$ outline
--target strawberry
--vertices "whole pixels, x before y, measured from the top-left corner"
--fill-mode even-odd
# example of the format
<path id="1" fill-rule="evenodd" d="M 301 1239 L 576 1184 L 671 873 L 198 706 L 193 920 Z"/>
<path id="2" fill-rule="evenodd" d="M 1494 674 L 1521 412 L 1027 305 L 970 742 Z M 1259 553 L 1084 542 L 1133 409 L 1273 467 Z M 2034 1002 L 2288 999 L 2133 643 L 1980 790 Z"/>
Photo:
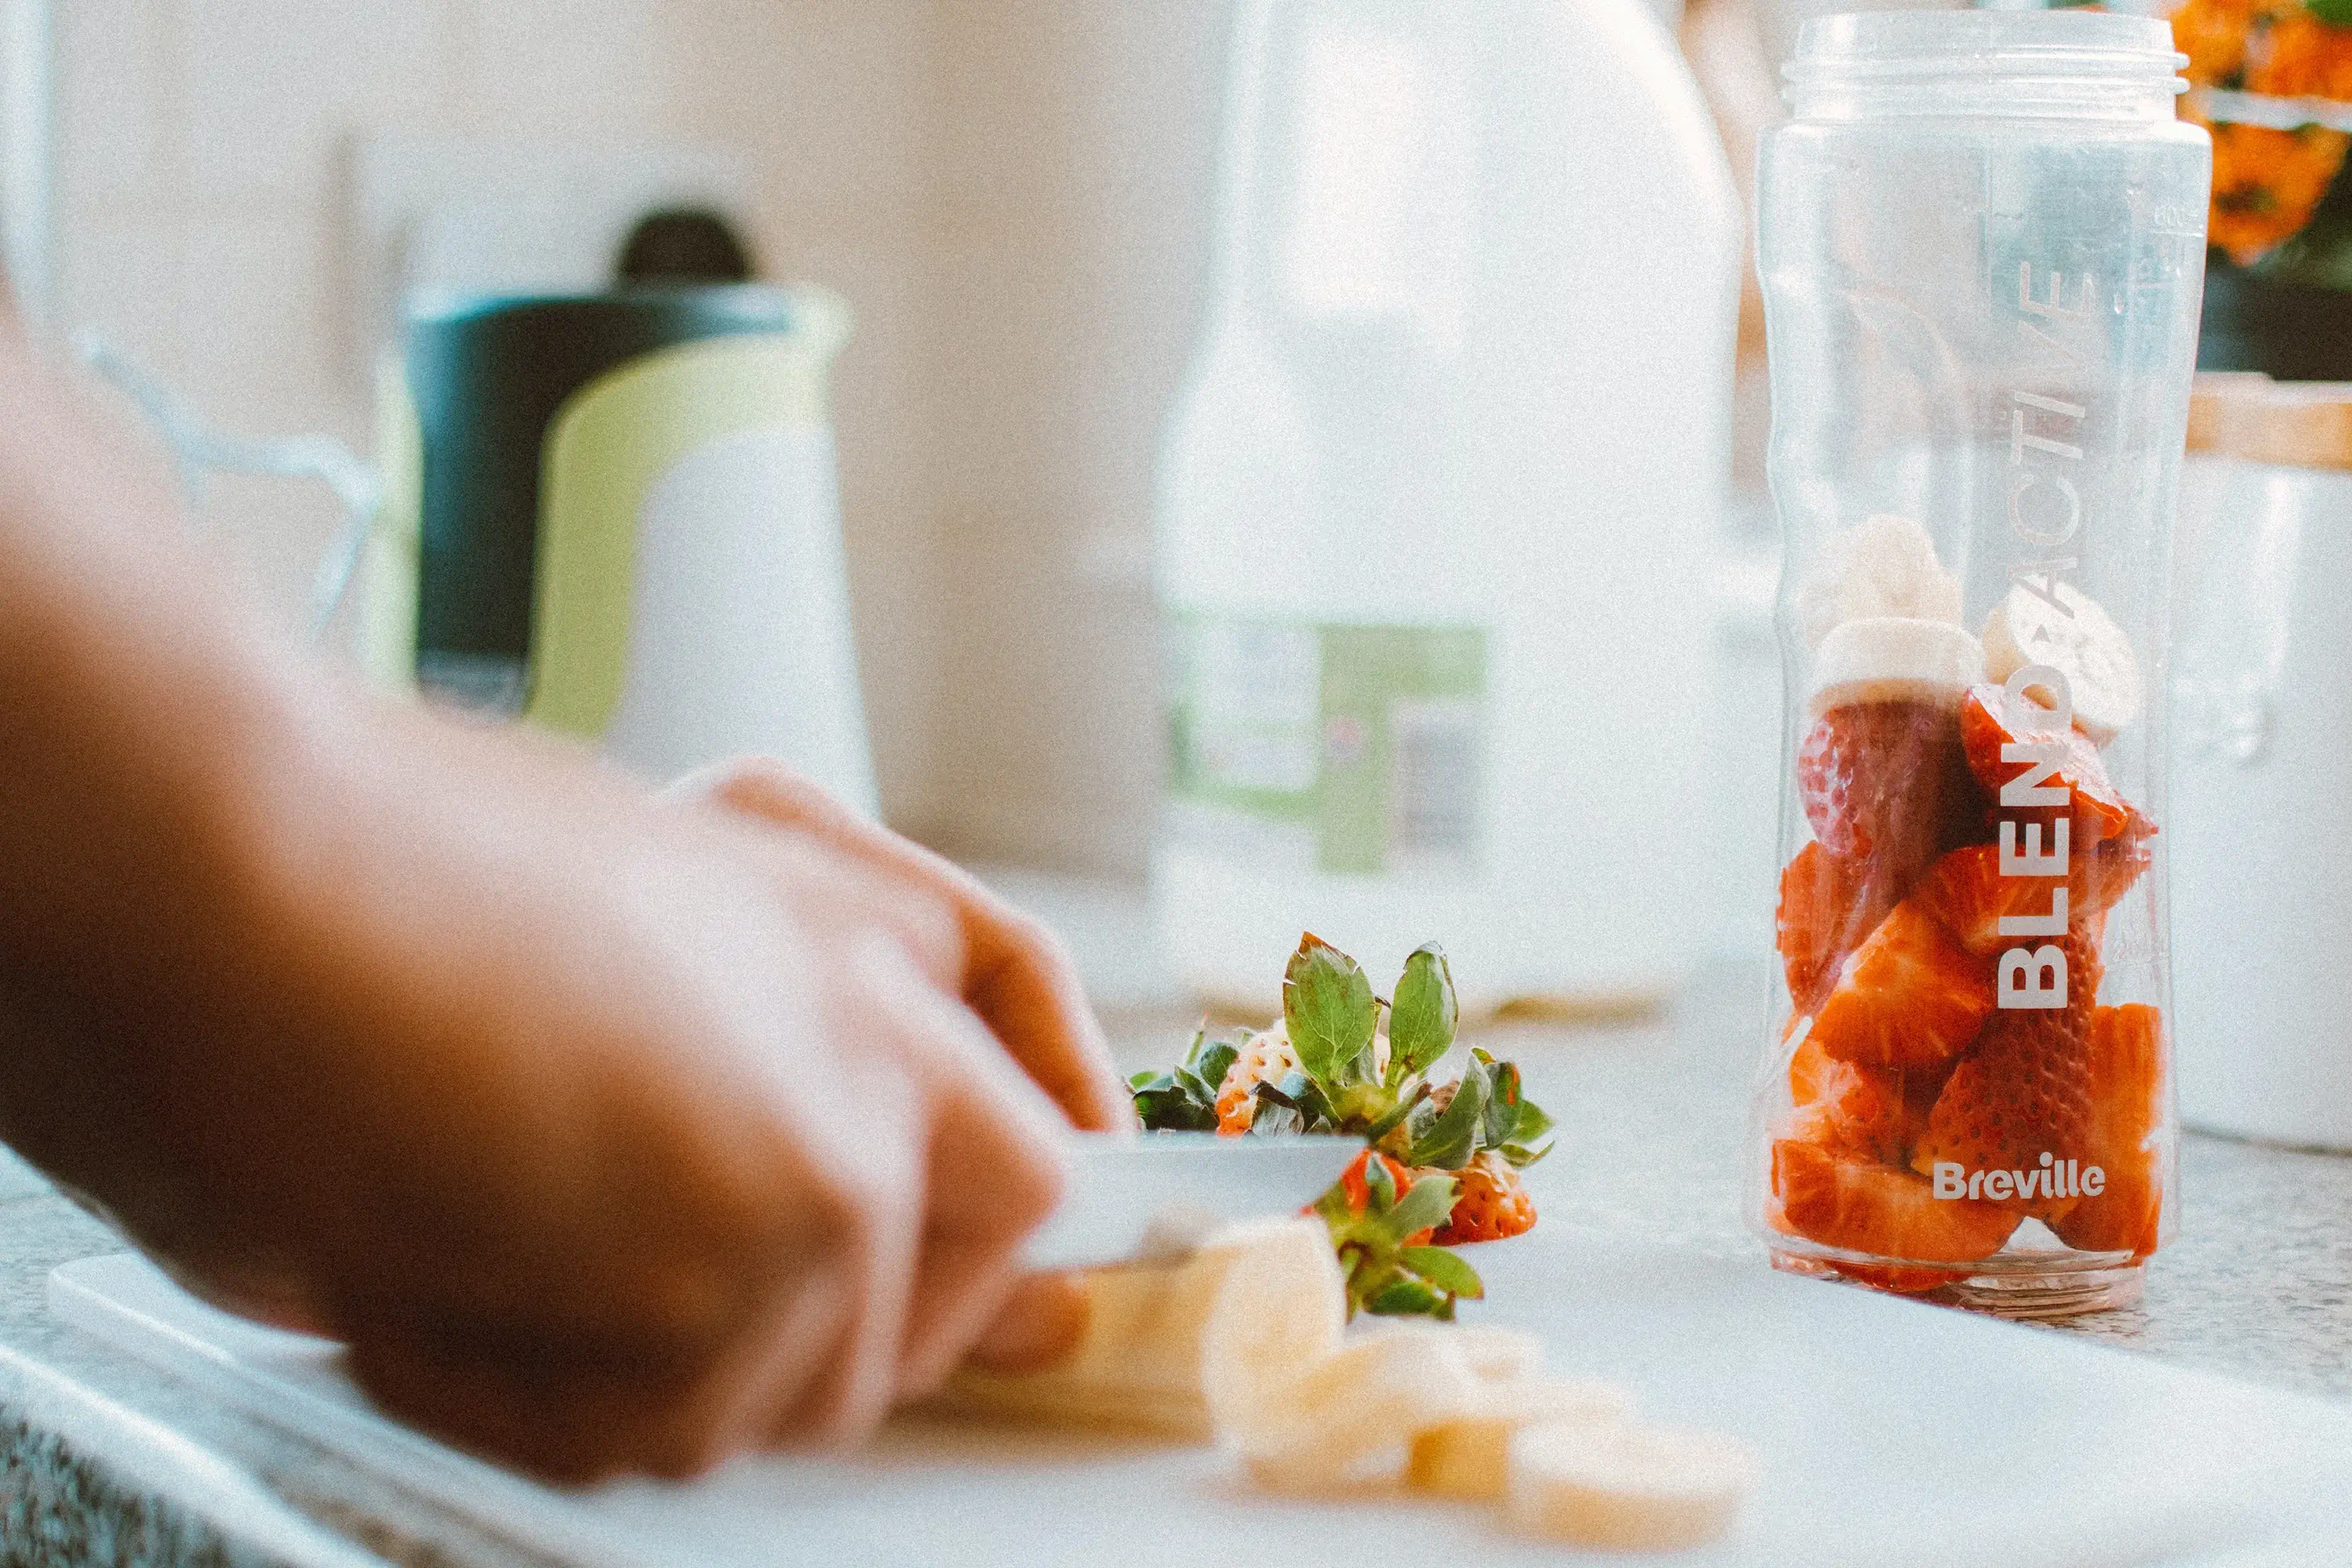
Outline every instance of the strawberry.
<path id="1" fill-rule="evenodd" d="M 2078 1157 L 2085 1167 L 2095 1165 L 2105 1173 L 2105 1187 L 2097 1196 L 2085 1196 L 2051 1226 L 2068 1246 L 2085 1251 L 2129 1251 L 2136 1260 L 2153 1252 L 2158 1244 L 2162 1205 L 2162 1158 L 2158 1138 L 2161 1125 L 2162 1020 L 2155 1007 L 2137 1004 L 2096 1009 L 2091 1022 L 2089 1060 L 2093 1103 L 2089 1127 Z"/>
<path id="2" fill-rule="evenodd" d="M 1462 1188 L 1446 1224 L 1437 1229 L 1433 1240 L 1439 1246 L 1452 1246 L 1505 1238 L 1523 1234 L 1536 1223 L 1537 1212 L 1517 1171 L 1497 1155 L 1484 1153 L 1455 1173 Z"/>
<path id="3" fill-rule="evenodd" d="M 2007 694 L 2001 686 L 1987 683 L 1972 688 L 1960 703 L 1959 730 L 1969 771 L 1992 799 L 1990 809 L 2000 819 L 2042 823 L 2042 846 L 2046 852 L 2053 844 L 2053 826 L 2061 815 L 2072 815 L 2072 848 L 2079 853 L 2104 840 L 2129 836 L 2145 837 L 2155 829 L 2112 784 L 2095 743 L 2078 729 L 2017 728 L 2009 721 Z M 2002 787 L 2027 774 L 2040 775 L 2043 763 L 2005 761 L 2003 748 L 2019 743 L 2055 748 L 2054 773 L 2029 785 L 2038 789 L 2065 789 L 2071 796 L 2067 806 L 2009 805 L 2000 799 Z"/>
<path id="4" fill-rule="evenodd" d="M 1453 1174 L 1441 1171 L 1411 1172 L 1395 1160 L 1367 1148 L 1356 1157 L 1341 1178 L 1304 1212 L 1324 1219 L 1345 1279 L 1349 1317 L 1363 1311 L 1378 1315 L 1423 1315 L 1451 1321 L 1457 1300 L 1483 1298 L 1483 1285 L 1474 1268 L 1430 1240 L 1435 1227 L 1448 1220 L 1456 1202 L 1457 1185 Z"/>
<path id="5" fill-rule="evenodd" d="M 2000 1170 L 2032 1172 L 2046 1156 L 2054 1161 L 2081 1157 L 2088 1144 L 2095 1102 L 2091 1027 L 2100 969 L 2095 948 L 2080 931 L 2054 942 L 2067 956 L 2069 1004 L 2059 1009 L 2000 1009 L 1959 1061 L 1937 1099 L 1913 1160 L 1914 1170 L 1929 1174 L 1937 1163 L 1956 1163 L 1967 1173 Z M 2074 1197 L 2027 1199 L 2018 1206 L 2045 1220 L 2065 1213 Z"/>
<path id="6" fill-rule="evenodd" d="M 1927 1178 L 1800 1141 L 1781 1140 L 1772 1144 L 1769 1218 L 1775 1228 L 1829 1247 L 1916 1263 L 1972 1262 L 1999 1251 L 2021 1220 L 2015 1211 L 1983 1201 L 1934 1199 Z M 1929 1290 L 1961 1276 L 1953 1273 L 1839 1263 L 1839 1269 L 1895 1289 Z"/>
<path id="7" fill-rule="evenodd" d="M 1858 858 L 1873 864 L 1875 875 L 1899 896 L 1945 842 L 1947 820 L 1956 805 L 1974 798 L 1957 726 L 1949 713 L 1926 702 L 1890 701 L 1850 704 L 1831 710 L 1814 723 L 1801 744 L 1796 765 L 1800 798 L 1817 840 L 1831 855 Z"/>
<path id="8" fill-rule="evenodd" d="M 1361 1216 L 1374 1205 L 1367 1173 L 1368 1163 L 1376 1156 L 1386 1170 L 1397 1198 L 1402 1198 L 1415 1184 L 1417 1175 L 1391 1155 L 1375 1153 L 1369 1147 L 1359 1153 L 1339 1180 L 1349 1215 Z M 1429 1242 L 1433 1227 L 1426 1227 L 1403 1238 L 1402 1245 L 1420 1246 Z M 1308 1215 L 1317 1212 L 1312 1205 L 1301 1212 Z"/>
<path id="9" fill-rule="evenodd" d="M 1934 1067 L 1953 1058 L 1973 1038 L 1994 1005 L 1992 961 L 1969 952 L 1915 900 L 1906 900 L 1895 908 L 1845 963 L 1815 1015 L 1811 1037 L 1832 1059 L 1873 1067 L 1904 1068 Z"/>
<path id="10" fill-rule="evenodd" d="M 1842 1062 L 1829 1057 L 1810 1033 L 1796 1047 L 1788 1068 L 1792 1096 L 1799 1111 L 1788 1135 L 1838 1152 L 1900 1167 L 1907 1165 L 1914 1143 L 1925 1129 L 1936 1090 L 1920 1084 L 1940 1084 L 1941 1075 L 1929 1068 L 1908 1073 Z"/>
<path id="11" fill-rule="evenodd" d="M 1843 961 L 1895 905 L 1901 891 L 1892 878 L 1874 875 L 1874 862 L 1858 857 L 1836 856 L 1814 841 L 1800 850 L 1782 873 L 1777 920 L 1777 940 L 1790 995 L 1800 1011 L 1810 1011 Z"/>
<path id="12" fill-rule="evenodd" d="M 1215 1102 L 1218 1131 L 1230 1136 L 1249 1131 L 1256 1110 L 1255 1090 L 1260 1082 L 1279 1086 L 1286 1075 L 1300 1065 L 1281 1026 L 1249 1037 L 1219 1084 Z"/>
<path id="13" fill-rule="evenodd" d="M 1911 895 L 1972 953 L 1994 954 L 2023 942 L 2038 943 L 2044 939 L 2002 936 L 2000 922 L 2007 917 L 2047 917 L 2053 913 L 2057 878 L 2001 875 L 2000 847 L 1989 844 L 1962 847 L 1941 857 Z M 2070 852 L 2064 885 L 2068 894 L 2068 918 L 2087 922 L 2116 904 L 2147 867 L 2151 856 L 2139 838 L 2129 835 Z"/>

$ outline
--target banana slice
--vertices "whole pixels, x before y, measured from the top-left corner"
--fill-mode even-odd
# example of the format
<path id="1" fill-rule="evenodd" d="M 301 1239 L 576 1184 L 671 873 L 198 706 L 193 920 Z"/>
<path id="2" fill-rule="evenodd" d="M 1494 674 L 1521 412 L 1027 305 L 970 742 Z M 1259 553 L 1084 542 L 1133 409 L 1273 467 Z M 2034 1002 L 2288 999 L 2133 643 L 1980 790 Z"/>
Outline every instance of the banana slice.
<path id="1" fill-rule="evenodd" d="M 1974 637 L 1955 624 L 1940 620 L 1896 617 L 1877 617 L 1845 621 L 1828 633 L 1814 656 L 1808 714 L 1816 719 L 1833 708 L 1862 702 L 1913 701 L 1955 710 L 1969 687 L 1986 679 L 1985 650 Z"/>
<path id="2" fill-rule="evenodd" d="M 1385 1331 L 1356 1339 L 1326 1354 L 1252 1408 L 1246 1424 L 1221 1429 L 1221 1436 L 1241 1457 L 1251 1477 L 1262 1486 L 1292 1493 L 1345 1492 L 1393 1479 L 1412 1434 L 1475 1413 L 1487 1392 L 1460 1347 L 1443 1333 Z"/>
<path id="3" fill-rule="evenodd" d="M 965 1367 L 953 1375 L 940 1403 L 952 1408 L 1051 1424 L 1149 1430 L 1203 1440 L 1214 1432 L 1207 1387 L 1209 1362 L 1264 1359 L 1280 1367 L 1292 1350 L 1307 1361 L 1337 1345 L 1345 1314 L 1344 1290 L 1327 1234 L 1320 1222 L 1281 1219 L 1229 1226 L 1177 1263 L 1094 1270 L 1078 1278 L 1087 1301 L 1087 1327 L 1078 1346 L 1058 1363 L 1037 1372 L 1010 1375 Z M 1219 1342 L 1219 1356 L 1209 1355 L 1209 1322 L 1226 1281 L 1238 1276 L 1254 1281 L 1244 1295 L 1265 1322 L 1255 1331 L 1237 1326 Z"/>
<path id="4" fill-rule="evenodd" d="M 1916 521 L 1894 514 L 1875 514 L 1833 539 L 1796 595 L 1796 615 L 1808 647 L 1818 649 L 1836 627 L 1850 621 L 1892 617 L 1940 621 L 1958 626 L 1963 600 L 1959 582 L 1938 561 L 1932 539 Z"/>
<path id="5" fill-rule="evenodd" d="M 2020 584 L 1990 614 L 1982 637 L 1988 679 L 2005 683 L 2019 668 L 2044 664 L 2061 670 L 2068 679 L 2076 720 L 2095 743 L 2103 746 L 2140 717 L 2145 706 L 2145 682 L 2129 638 L 2097 602 L 2070 585 L 2056 584 L 2051 597 Z"/>
<path id="6" fill-rule="evenodd" d="M 1508 1489 L 1510 1444 L 1517 1432 L 1531 1424 L 1621 1422 L 1630 1418 L 1633 1404 L 1630 1392 L 1612 1384 L 1524 1376 L 1484 1388 L 1476 1412 L 1415 1433 L 1407 1461 L 1407 1479 L 1417 1489 L 1458 1499 L 1490 1500 L 1502 1498 Z"/>
<path id="7" fill-rule="evenodd" d="M 1697 1547 L 1727 1532 L 1758 1473 L 1754 1458 L 1743 1445 L 1720 1434 L 1629 1422 L 1570 1422 L 1526 1426 L 1512 1440 L 1507 1510 L 1517 1530 L 1546 1539 L 1619 1550 L 1673 1550 Z"/>
<path id="8" fill-rule="evenodd" d="M 1263 1413 L 1284 1403 L 1288 1386 L 1339 1349 L 1348 1316 L 1345 1284 L 1326 1225 L 1318 1217 L 1265 1221 L 1238 1228 L 1224 1239 L 1232 1256 L 1201 1325 L 1198 1357 L 1200 1385 L 1214 1428 L 1221 1433 L 1244 1432 L 1259 1425 Z"/>
<path id="9" fill-rule="evenodd" d="M 1531 1377 L 1540 1371 L 1544 1358 L 1543 1342 L 1534 1335 L 1519 1331 L 1487 1325 L 1433 1327 L 1433 1331 L 1453 1340 L 1477 1375 L 1491 1382 L 1507 1382 Z"/>

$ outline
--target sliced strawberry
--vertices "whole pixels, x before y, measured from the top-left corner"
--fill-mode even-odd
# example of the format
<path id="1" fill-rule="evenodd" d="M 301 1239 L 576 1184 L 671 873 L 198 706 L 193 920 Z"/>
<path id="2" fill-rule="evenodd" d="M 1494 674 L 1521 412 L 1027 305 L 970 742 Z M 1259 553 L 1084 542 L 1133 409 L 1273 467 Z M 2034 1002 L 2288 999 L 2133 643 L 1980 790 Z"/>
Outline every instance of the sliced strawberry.
<path id="1" fill-rule="evenodd" d="M 2095 950 L 2079 931 L 2053 942 L 2067 954 L 2069 1001 L 2062 1009 L 1999 1009 L 1955 1068 L 1931 1111 L 1927 1133 L 1914 1152 L 1913 1169 L 1926 1175 L 1938 1163 L 1957 1163 L 1966 1174 L 1996 1171 L 2032 1173 L 2051 1162 L 2082 1157 L 2088 1145 L 2095 1095 L 2090 1027 L 2100 973 Z M 2066 1213 L 2074 1198 L 2038 1196 L 2013 1200 L 2021 1211 L 2046 1219 Z"/>
<path id="2" fill-rule="evenodd" d="M 1835 856 L 1817 842 L 1807 843 L 1783 871 L 1777 918 L 1777 940 L 1790 995 L 1800 1011 L 1810 1011 L 1847 955 L 1873 931 L 1899 898 L 1901 890 L 1893 878 L 1875 875 L 1874 863 L 1862 858 Z"/>
<path id="3" fill-rule="evenodd" d="M 1960 705 L 1958 725 L 1969 770 L 1991 799 L 1991 809 L 2001 819 L 2044 824 L 2043 848 L 2053 841 L 2050 826 L 2060 815 L 2072 815 L 2074 847 L 2084 850 L 2101 841 L 2134 834 L 2143 837 L 2154 829 L 2111 783 L 2095 745 L 2080 730 L 2018 729 L 2008 722 L 2006 692 L 2000 685 L 1981 684 L 1969 690 Z M 2069 790 L 2068 807 L 2011 805 L 2000 801 L 2001 788 L 2027 773 L 2040 773 L 2040 764 L 2031 761 L 2010 762 L 2003 757 L 2004 747 L 2018 743 L 2058 747 L 2054 773 L 2031 787 Z"/>
<path id="4" fill-rule="evenodd" d="M 1951 712 L 1925 702 L 1891 701 L 1850 704 L 1831 710 L 1813 724 L 1801 743 L 1796 763 L 1800 797 L 1817 840 L 1830 854 L 1865 860 L 1898 897 L 1940 847 L 1956 798 L 1969 793 L 1969 774 L 1957 725 Z"/>
<path id="5" fill-rule="evenodd" d="M 1828 1148 L 1900 1167 L 1906 1165 L 1916 1141 L 1924 1131 L 1933 1095 L 1922 1098 L 1910 1090 L 1905 1072 L 1835 1061 L 1810 1034 L 1792 1054 L 1789 1072 L 1792 1097 L 1798 1110 L 1788 1135 Z"/>
<path id="6" fill-rule="evenodd" d="M 1906 900 L 1895 908 L 1846 962 L 1817 1011 L 1811 1037 L 1833 1059 L 1872 1067 L 1906 1068 L 1932 1067 L 1954 1058 L 1976 1035 L 1994 1005 L 1992 960 L 1969 952 L 1916 900 Z"/>
<path id="7" fill-rule="evenodd" d="M 2060 879 L 2001 874 L 2000 847 L 1986 843 L 1955 849 L 1942 857 L 1921 880 L 1911 896 L 1973 953 L 1996 953 L 2026 942 L 2037 943 L 2045 939 L 2002 935 L 2000 924 L 2004 918 L 2050 917 Z M 2137 837 L 2120 837 L 2069 853 L 2066 886 L 2068 919 L 2079 922 L 2105 913 L 2122 898 L 2149 864 L 2149 852 Z"/>
<path id="8" fill-rule="evenodd" d="M 1801 1142 L 1782 1140 L 1772 1144 L 1769 1220 L 1777 1229 L 1828 1246 L 1907 1264 L 1963 1263 L 1983 1258 L 1999 1250 L 2021 1221 L 2018 1213 L 1998 1205 L 1964 1199 L 1937 1200 L 1926 1178 Z M 1916 1279 L 1896 1288 L 1922 1290 L 1949 1281 Z M 1838 1265 L 1847 1272 L 1858 1266 Z"/>
<path id="9" fill-rule="evenodd" d="M 2158 1242 L 2162 1205 L 2161 1128 L 2162 1022 L 2156 1007 L 2137 1004 L 2096 1009 L 2091 1023 L 2089 1060 L 2094 1108 L 2079 1159 L 2085 1169 L 2095 1165 L 2104 1173 L 2104 1190 L 2097 1196 L 2085 1196 L 2051 1227 L 2068 1246 L 2089 1251 L 2129 1251 L 2137 1260 L 2155 1251 Z"/>

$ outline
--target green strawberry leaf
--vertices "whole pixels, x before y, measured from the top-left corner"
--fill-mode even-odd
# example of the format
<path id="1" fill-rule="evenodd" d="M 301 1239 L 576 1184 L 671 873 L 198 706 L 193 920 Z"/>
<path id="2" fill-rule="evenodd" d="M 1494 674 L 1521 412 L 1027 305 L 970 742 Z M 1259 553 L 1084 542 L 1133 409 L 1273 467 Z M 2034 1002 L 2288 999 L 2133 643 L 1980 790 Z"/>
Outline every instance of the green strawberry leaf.
<path id="1" fill-rule="evenodd" d="M 2305 0 L 2305 8 L 2319 21 L 2334 26 L 2352 26 L 2352 0 Z"/>
<path id="2" fill-rule="evenodd" d="M 1426 1316 L 1451 1320 L 1452 1303 L 1449 1299 L 1432 1288 L 1416 1280 L 1399 1279 L 1383 1285 L 1365 1304 L 1365 1310 L 1378 1316 Z"/>
<path id="3" fill-rule="evenodd" d="M 1297 1110 L 1309 1128 L 1327 1121 L 1336 1127 L 1339 1121 L 1321 1086 L 1303 1071 L 1294 1069 L 1284 1076 L 1278 1088 L 1282 1101 Z"/>
<path id="4" fill-rule="evenodd" d="M 1186 1093 L 1213 1110 L 1217 1092 L 1217 1089 L 1186 1068 L 1180 1067 L 1173 1069 L 1171 1075 L 1176 1084 Z"/>
<path id="5" fill-rule="evenodd" d="M 1507 1142 L 1530 1145 L 1553 1128 L 1553 1121 L 1531 1101 L 1523 1100 L 1516 1121 L 1509 1131 Z"/>
<path id="6" fill-rule="evenodd" d="M 1481 1121 L 1478 1141 L 1480 1149 L 1496 1148 L 1513 1138 L 1520 1113 L 1526 1105 L 1518 1068 L 1511 1062 L 1494 1063 L 1487 1070 L 1491 1092 Z"/>
<path id="7" fill-rule="evenodd" d="M 1387 1111 L 1367 1126 L 1362 1134 L 1367 1143 L 1376 1147 L 1393 1131 L 1411 1118 L 1428 1098 L 1430 1087 L 1425 1081 L 1416 1087 L 1410 1096 L 1397 1102 Z"/>
<path id="8" fill-rule="evenodd" d="M 1396 989 L 1389 1024 L 1391 1053 L 1385 1080 L 1391 1089 L 1426 1070 L 1450 1049 L 1455 1037 L 1459 1004 L 1444 952 L 1432 943 L 1418 950 L 1409 958 Z"/>
<path id="9" fill-rule="evenodd" d="M 1187 1066 L 1203 1081 L 1211 1087 L 1213 1099 L 1240 1055 L 1239 1047 L 1229 1042 L 1218 1041 L 1210 1044 L 1188 1058 Z"/>
<path id="10" fill-rule="evenodd" d="M 1524 1169 L 1538 1162 L 1551 1152 L 1554 1145 L 1549 1143 L 1532 1149 L 1517 1143 L 1506 1143 L 1499 1151 L 1504 1159 L 1516 1169 Z"/>
<path id="11" fill-rule="evenodd" d="M 1383 1159 L 1372 1158 L 1365 1163 L 1364 1176 L 1368 1197 L 1367 1213 L 1376 1216 L 1387 1214 L 1396 1203 L 1398 1194 L 1394 1178 Z"/>
<path id="12" fill-rule="evenodd" d="M 1491 1090 L 1486 1068 L 1474 1061 L 1465 1070 L 1447 1108 L 1414 1142 L 1407 1160 L 1408 1164 L 1451 1170 L 1462 1169 L 1475 1154 Z"/>
<path id="13" fill-rule="evenodd" d="M 1307 1119 L 1297 1108 L 1271 1085 L 1261 1082 L 1255 1090 L 1256 1101 L 1249 1133 L 1258 1136 L 1283 1136 L 1303 1134 L 1307 1131 Z"/>
<path id="14" fill-rule="evenodd" d="M 1186 1090 L 1171 1078 L 1164 1075 L 1133 1095 L 1135 1105 L 1143 1128 L 1153 1131 L 1213 1131 L 1217 1127 L 1214 1108 Z"/>
<path id="15" fill-rule="evenodd" d="M 1399 1258 L 1404 1267 L 1441 1290 L 1461 1299 L 1480 1300 L 1484 1299 L 1483 1282 L 1474 1268 L 1454 1253 L 1438 1246 L 1403 1247 Z"/>
<path id="16" fill-rule="evenodd" d="M 1127 1081 L 1131 1091 L 1143 1089 L 1152 1085 L 1161 1075 L 1150 1069 L 1145 1069 L 1130 1075 Z"/>
<path id="17" fill-rule="evenodd" d="M 1304 1069 L 1329 1091 L 1361 1072 L 1360 1063 L 1368 1061 L 1377 1026 L 1378 1008 L 1367 978 L 1353 960 L 1307 933 L 1287 966 L 1284 989 L 1284 1013 L 1289 1038 Z"/>
<path id="18" fill-rule="evenodd" d="M 1423 1229 L 1432 1229 L 1447 1222 L 1456 1198 L 1456 1183 L 1449 1176 L 1423 1176 L 1389 1209 L 1378 1216 L 1378 1229 L 1391 1246 Z"/>

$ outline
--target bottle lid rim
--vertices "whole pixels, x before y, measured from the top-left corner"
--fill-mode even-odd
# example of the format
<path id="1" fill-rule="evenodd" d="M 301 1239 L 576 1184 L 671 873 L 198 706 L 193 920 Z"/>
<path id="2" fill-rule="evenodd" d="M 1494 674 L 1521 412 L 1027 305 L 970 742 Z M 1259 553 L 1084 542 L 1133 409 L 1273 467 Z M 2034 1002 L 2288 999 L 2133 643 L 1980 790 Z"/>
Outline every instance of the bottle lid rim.
<path id="1" fill-rule="evenodd" d="M 1805 21 L 1784 74 L 1792 86 L 1827 85 L 1838 79 L 1877 82 L 1923 77 L 1973 79 L 2017 77 L 2146 80 L 2152 84 L 2174 79 L 2189 60 L 2175 48 L 2169 25 L 2163 17 L 2066 9 L 2031 11 L 1891 11 L 1835 15 Z"/>

